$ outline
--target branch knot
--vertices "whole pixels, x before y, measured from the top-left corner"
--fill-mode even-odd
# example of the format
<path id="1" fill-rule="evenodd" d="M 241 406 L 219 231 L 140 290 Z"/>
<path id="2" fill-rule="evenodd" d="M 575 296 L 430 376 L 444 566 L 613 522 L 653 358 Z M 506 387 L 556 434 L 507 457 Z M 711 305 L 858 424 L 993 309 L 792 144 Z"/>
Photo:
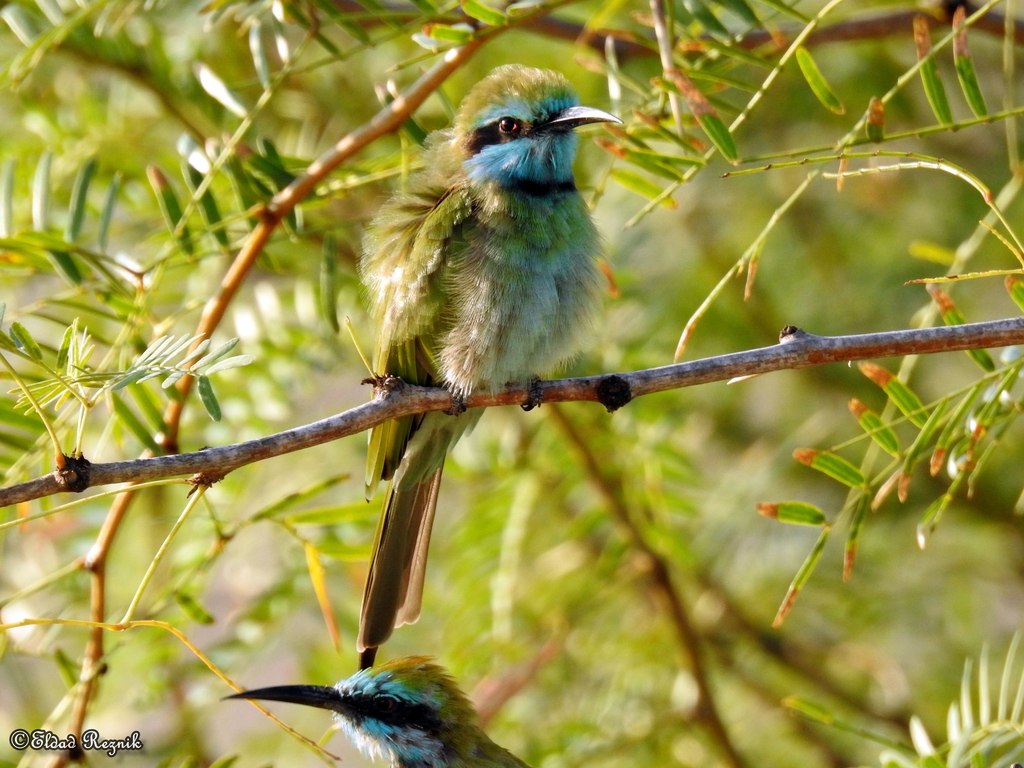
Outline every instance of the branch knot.
<path id="1" fill-rule="evenodd" d="M 61 491 L 78 493 L 84 491 L 90 487 L 91 463 L 83 457 L 77 457 L 64 455 L 64 465 L 55 470 L 53 475 Z"/>
<path id="2" fill-rule="evenodd" d="M 595 391 L 599 402 L 604 405 L 609 413 L 613 412 L 629 403 L 633 397 L 629 381 L 621 376 L 612 374 L 601 378 L 595 387 Z"/>

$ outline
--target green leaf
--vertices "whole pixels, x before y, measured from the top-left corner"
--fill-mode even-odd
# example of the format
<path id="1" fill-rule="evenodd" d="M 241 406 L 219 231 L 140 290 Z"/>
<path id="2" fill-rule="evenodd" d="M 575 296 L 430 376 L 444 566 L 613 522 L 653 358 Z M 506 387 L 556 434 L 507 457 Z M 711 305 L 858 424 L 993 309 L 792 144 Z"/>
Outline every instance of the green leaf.
<path id="1" fill-rule="evenodd" d="M 304 501 L 313 497 L 350 478 L 349 473 L 345 473 L 332 476 L 317 482 L 301 491 L 291 493 L 254 514 L 252 520 L 260 520 L 272 517 Z"/>
<path id="2" fill-rule="evenodd" d="M 613 154 L 650 173 L 672 181 L 681 181 L 683 177 L 681 173 L 667 165 L 652 158 L 653 153 L 643 153 L 615 144 L 616 150 Z M 605 142 L 599 142 L 604 146 Z M 612 141 L 607 143 L 614 144 Z"/>
<path id="3" fill-rule="evenodd" d="M 231 184 L 240 208 L 244 211 L 250 211 L 258 205 L 260 198 L 245 167 L 236 154 L 232 154 L 227 160 L 226 167 Z M 259 220 L 253 215 L 249 215 L 249 223 L 254 226 Z"/>
<path id="4" fill-rule="evenodd" d="M 823 526 L 827 521 L 823 511 L 818 507 L 808 503 L 796 501 L 788 501 L 777 503 L 759 503 L 756 511 L 763 516 L 772 518 L 784 523 L 812 526 Z"/>
<path id="5" fill-rule="evenodd" d="M 663 194 L 664 190 L 659 186 L 636 173 L 625 169 L 617 168 L 611 171 L 611 175 L 621 186 L 630 191 L 649 199 L 654 199 Z M 672 209 L 677 207 L 676 203 L 670 196 L 665 198 L 660 202 L 664 207 Z"/>
<path id="6" fill-rule="evenodd" d="M 424 25 L 424 33 L 431 39 L 446 43 L 463 44 L 470 41 L 473 37 L 476 31 L 472 27 L 466 24 L 457 24 L 453 25 L 435 23 Z"/>
<path id="7" fill-rule="evenodd" d="M 222 416 L 221 410 L 210 380 L 207 375 L 199 375 L 197 379 L 199 395 L 202 403 L 207 412 L 214 421 L 220 421 Z"/>
<path id="8" fill-rule="evenodd" d="M 66 654 L 61 648 L 57 648 L 54 654 L 54 658 L 61 676 L 68 688 L 72 688 L 78 683 L 81 671 L 79 665 Z"/>
<path id="9" fill-rule="evenodd" d="M 796 60 L 801 71 L 812 91 L 821 103 L 832 112 L 839 115 L 845 114 L 845 108 L 821 72 L 809 51 L 801 45 L 796 51 Z"/>
<path id="10" fill-rule="evenodd" d="M 374 517 L 379 513 L 377 506 L 370 504 L 365 501 L 360 501 L 352 504 L 327 506 L 303 511 L 288 516 L 284 519 L 291 525 L 303 525 L 307 524 L 328 525 L 367 519 Z"/>
<path id="11" fill-rule="evenodd" d="M 49 219 L 50 197 L 51 193 L 50 184 L 50 171 L 52 163 L 52 154 L 48 149 L 41 156 L 37 165 L 33 182 L 32 213 L 33 228 L 41 232 L 47 229 Z"/>
<path id="12" fill-rule="evenodd" d="M 469 16 L 491 26 L 502 26 L 506 24 L 509 19 L 500 11 L 475 0 L 462 0 L 462 10 Z"/>
<path id="13" fill-rule="evenodd" d="M 952 124 L 953 119 L 947 96 L 939 74 L 937 63 L 934 58 L 926 61 L 921 68 L 920 73 L 927 99 L 937 120 L 944 125 Z"/>
<path id="14" fill-rule="evenodd" d="M 153 429 L 158 432 L 165 432 L 167 428 L 160 399 L 148 387 L 132 387 L 128 392 L 150 424 Z"/>
<path id="15" fill-rule="evenodd" d="M 832 724 L 835 720 L 834 714 L 825 707 L 798 696 L 788 696 L 781 701 L 782 705 L 794 712 L 811 720 L 828 725 Z"/>
<path id="16" fill-rule="evenodd" d="M 239 339 L 236 337 L 229 340 L 210 353 L 198 360 L 192 367 L 195 372 L 202 368 L 210 365 L 226 355 L 238 344 Z M 194 351 L 190 357 L 195 354 Z M 188 356 L 185 361 L 189 360 Z"/>
<path id="17" fill-rule="evenodd" d="M 918 544 L 921 549 L 925 548 L 929 536 L 933 532 L 945 510 L 947 509 L 952 500 L 951 494 L 947 493 L 941 496 L 932 503 L 926 510 L 922 518 L 917 527 L 917 538 Z"/>
<path id="18" fill-rule="evenodd" d="M 205 375 L 211 375 L 226 370 L 246 366 L 251 364 L 256 360 L 253 355 L 245 354 L 247 355 L 238 355 L 218 362 L 207 369 Z"/>
<path id="19" fill-rule="evenodd" d="M 24 9 L 12 3 L 0 9 L 0 16 L 8 25 L 14 34 L 24 46 L 31 46 L 39 32 L 34 22 Z"/>
<path id="20" fill-rule="evenodd" d="M 923 404 L 916 394 L 898 379 L 894 377 L 884 390 L 898 407 L 910 420 L 914 424 L 919 427 L 923 426 L 926 421 L 926 417 Z"/>
<path id="21" fill-rule="evenodd" d="M 194 73 L 204 91 L 231 113 L 240 118 L 244 118 L 249 111 L 236 94 L 232 92 L 220 77 L 215 74 L 211 68 L 204 63 L 200 62 L 194 65 Z"/>
<path id="22" fill-rule="evenodd" d="M 179 591 L 174 592 L 175 601 L 186 615 L 192 620 L 197 623 L 207 625 L 215 623 L 215 618 L 197 601 L 192 597 Z"/>
<path id="23" fill-rule="evenodd" d="M 275 145 L 271 140 L 261 136 L 256 143 L 259 154 L 250 155 L 249 160 L 254 169 L 262 173 L 271 183 L 274 188 L 279 191 L 290 185 L 296 178 L 295 174 L 288 170 Z"/>
<path id="24" fill-rule="evenodd" d="M 772 624 L 773 628 L 779 627 L 791 608 L 798 594 L 808 581 L 820 559 L 831 530 L 830 526 L 825 526 L 814 546 L 793 580 Z"/>
<path id="25" fill-rule="evenodd" d="M 65 22 L 66 18 L 57 0 L 35 0 L 37 5 L 52 25 L 59 26 Z"/>
<path id="26" fill-rule="evenodd" d="M 719 4 L 729 10 L 749 25 L 753 27 L 760 27 L 761 23 L 756 14 L 749 4 L 743 0 L 719 0 Z"/>
<path id="27" fill-rule="evenodd" d="M 13 159 L 8 159 L 4 163 L 0 172 L 0 238 L 12 237 L 14 233 L 13 216 L 13 194 L 15 163 Z"/>
<path id="28" fill-rule="evenodd" d="M 709 113 L 698 117 L 698 122 L 709 138 L 725 159 L 731 163 L 738 161 L 738 151 L 733 136 L 718 115 Z"/>
<path id="29" fill-rule="evenodd" d="M 27 356 L 36 361 L 41 362 L 43 358 L 42 350 L 26 328 L 20 323 L 16 321 L 11 323 L 10 334 L 18 346 Z"/>
<path id="30" fill-rule="evenodd" d="M 988 383 L 984 380 L 979 382 L 965 395 L 951 415 L 938 439 L 931 459 L 930 474 L 934 477 L 940 470 L 950 446 L 958 439 L 965 417 L 978 397 L 987 387 Z"/>
<path id="31" fill-rule="evenodd" d="M 267 89 L 271 87 L 272 82 L 269 62 L 262 39 L 262 27 L 258 19 L 254 19 L 249 29 L 248 41 L 258 78 L 263 88 Z"/>
<path id="32" fill-rule="evenodd" d="M 961 325 L 966 323 L 966 318 L 955 305 L 951 298 L 940 288 L 934 284 L 928 284 L 927 289 L 938 307 L 945 324 L 949 326 Z M 995 370 L 995 363 L 988 351 L 983 349 L 970 349 L 965 351 L 985 372 L 991 372 Z"/>
<path id="33" fill-rule="evenodd" d="M 82 274 L 73 258 L 68 252 L 60 250 L 46 250 L 47 256 L 57 271 L 70 285 L 75 286 L 80 285 L 83 280 Z"/>
<path id="34" fill-rule="evenodd" d="M 324 237 L 321 259 L 319 294 L 319 304 L 321 315 L 335 333 L 339 333 L 340 327 L 337 311 L 337 242 L 333 233 L 327 233 Z"/>
<path id="35" fill-rule="evenodd" d="M 109 230 L 110 224 L 112 220 L 114 207 L 119 193 L 122 178 L 120 173 L 116 173 L 113 177 L 107 190 L 100 216 L 97 238 L 97 248 L 101 253 L 105 253 L 107 249 Z"/>
<path id="36" fill-rule="evenodd" d="M 112 397 L 115 413 L 127 429 L 146 447 L 159 456 L 164 451 L 154 438 L 152 433 L 146 427 L 136 416 L 134 412 L 114 393 Z"/>
<path id="37" fill-rule="evenodd" d="M 190 256 L 194 255 L 194 247 L 187 224 L 182 226 L 180 234 L 175 234 L 182 219 L 182 209 L 175 193 L 164 173 L 155 165 L 147 166 L 147 175 L 156 195 L 158 203 L 166 225 L 170 232 L 174 234 L 182 251 Z"/>
<path id="38" fill-rule="evenodd" d="M 223 225 L 223 220 L 212 191 L 208 188 L 198 200 L 198 206 L 200 213 L 210 232 L 222 247 L 228 248 L 230 244 L 228 234 Z M 189 163 L 187 157 L 183 161 L 183 177 L 193 197 L 203 181 L 203 175 Z"/>
<path id="39" fill-rule="evenodd" d="M 340 561 L 353 561 L 357 562 L 369 560 L 371 553 L 371 547 L 368 545 L 349 545 L 339 541 L 321 541 L 317 543 L 317 548 L 320 554 Z"/>
<path id="40" fill-rule="evenodd" d="M 906 453 L 903 466 L 903 474 L 908 477 L 912 474 L 914 466 L 919 458 L 924 454 L 925 450 L 938 428 L 940 422 L 951 401 L 947 399 L 939 402 L 930 415 Z"/>
<path id="41" fill-rule="evenodd" d="M 972 59 L 968 56 L 956 58 L 956 71 L 967 102 L 975 116 L 980 118 L 988 115 L 987 107 L 976 74 Z"/>
<path id="42" fill-rule="evenodd" d="M 858 367 L 860 371 L 877 385 L 881 387 L 901 412 L 908 417 L 915 426 L 922 427 L 928 418 L 922 402 L 914 392 L 891 373 L 882 367 L 870 362 L 862 362 Z"/>
<path id="43" fill-rule="evenodd" d="M 75 326 L 71 325 L 64 332 L 57 356 L 56 371 L 61 372 L 66 368 L 72 341 L 73 343 L 75 332 Z"/>
<path id="44" fill-rule="evenodd" d="M 84 219 L 86 208 L 86 200 L 89 186 L 96 170 L 97 162 L 95 158 L 90 158 L 79 170 L 74 183 L 69 206 L 68 221 L 65 229 L 64 238 L 69 244 L 77 241 Z"/>
<path id="45" fill-rule="evenodd" d="M 939 264 L 946 266 L 952 265 L 955 261 L 956 255 L 954 251 L 948 248 L 943 247 L 935 243 L 927 241 L 916 240 L 911 242 L 908 248 L 909 254 L 914 258 Z"/>
<path id="46" fill-rule="evenodd" d="M 1011 275 L 1006 278 L 1004 285 L 1012 300 L 1017 304 L 1018 308 L 1024 311 L 1024 280 L 1016 276 Z"/>
<path id="47" fill-rule="evenodd" d="M 865 125 L 866 134 L 868 139 L 873 142 L 881 142 L 884 138 L 884 103 L 877 97 L 872 96 L 870 100 Z"/>
<path id="48" fill-rule="evenodd" d="M 898 457 L 900 452 L 900 444 L 897 435 L 891 428 L 884 424 L 879 415 L 855 398 L 849 402 L 849 407 L 860 425 L 877 444 L 888 453 Z"/>
<path id="49" fill-rule="evenodd" d="M 718 35 L 724 38 L 730 38 L 729 31 L 704 3 L 703 0 L 683 0 L 683 5 L 687 12 L 697 19 L 707 32 L 713 35 Z"/>
<path id="50" fill-rule="evenodd" d="M 4 332 L 0 331 L 0 347 L 8 351 L 16 353 L 21 353 L 20 347 Z"/>
<path id="51" fill-rule="evenodd" d="M 797 449 L 793 455 L 796 460 L 850 487 L 862 487 L 866 485 L 866 480 L 862 472 L 855 466 L 847 460 L 831 452 L 805 449 Z"/>
<path id="52" fill-rule="evenodd" d="M 980 88 L 968 44 L 968 30 L 964 23 L 966 18 L 966 10 L 963 5 L 958 5 L 953 16 L 953 28 L 955 32 L 953 43 L 954 60 L 958 78 L 969 106 L 977 118 L 985 117 L 988 113 L 983 94 Z"/>
<path id="53" fill-rule="evenodd" d="M 208 768 L 231 768 L 238 759 L 239 755 L 227 755 L 218 759 L 211 764 Z"/>
<path id="54" fill-rule="evenodd" d="M 804 25 L 811 23 L 811 18 L 801 13 L 790 5 L 780 0 L 758 0 L 763 4 L 772 9 L 789 16 Z"/>
<path id="55" fill-rule="evenodd" d="M 953 120 L 947 96 L 939 74 L 938 66 L 934 56 L 930 56 L 931 48 L 930 30 L 926 18 L 920 14 L 916 14 L 913 20 L 913 27 L 918 59 L 921 63 L 919 72 L 928 102 L 938 121 L 944 125 L 950 125 Z"/>
<path id="56" fill-rule="evenodd" d="M 866 513 L 871 504 L 871 497 L 866 491 L 860 497 L 851 519 L 850 526 L 844 549 L 844 559 L 843 578 L 846 582 L 851 578 Z"/>

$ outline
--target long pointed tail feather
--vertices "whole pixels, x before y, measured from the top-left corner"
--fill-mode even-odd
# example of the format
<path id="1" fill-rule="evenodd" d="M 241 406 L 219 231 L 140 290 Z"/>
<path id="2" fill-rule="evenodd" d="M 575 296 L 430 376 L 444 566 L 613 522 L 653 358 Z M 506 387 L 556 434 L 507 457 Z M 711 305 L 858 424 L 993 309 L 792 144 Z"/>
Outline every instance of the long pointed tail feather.
<path id="1" fill-rule="evenodd" d="M 364 594 L 357 645 L 359 652 L 379 646 L 387 640 L 395 626 L 413 622 L 419 617 L 427 555 L 443 465 L 428 478 L 408 489 L 398 490 L 393 485 L 389 487 Z"/>

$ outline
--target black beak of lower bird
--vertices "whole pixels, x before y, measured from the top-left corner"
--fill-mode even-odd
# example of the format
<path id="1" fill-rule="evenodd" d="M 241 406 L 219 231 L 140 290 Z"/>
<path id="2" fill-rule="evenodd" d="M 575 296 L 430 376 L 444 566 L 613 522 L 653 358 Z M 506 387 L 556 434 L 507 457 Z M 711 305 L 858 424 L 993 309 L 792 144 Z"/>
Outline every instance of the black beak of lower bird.
<path id="1" fill-rule="evenodd" d="M 299 685 L 286 685 L 246 691 L 226 697 L 226 699 L 249 699 L 278 701 L 299 704 L 339 712 L 343 711 L 343 704 L 342 697 L 335 688 L 327 686 Z"/>
<path id="2" fill-rule="evenodd" d="M 582 125 L 601 122 L 622 123 L 620 119 L 611 114 L 595 108 L 583 106 L 574 106 L 562 110 L 540 125 L 535 126 L 535 130 L 568 131 Z"/>

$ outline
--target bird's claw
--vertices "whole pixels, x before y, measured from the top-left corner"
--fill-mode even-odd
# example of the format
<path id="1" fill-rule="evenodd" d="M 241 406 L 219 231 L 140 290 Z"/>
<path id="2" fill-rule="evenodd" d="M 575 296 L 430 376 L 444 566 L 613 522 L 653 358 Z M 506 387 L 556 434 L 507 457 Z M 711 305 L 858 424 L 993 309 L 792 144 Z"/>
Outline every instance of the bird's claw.
<path id="1" fill-rule="evenodd" d="M 530 411 L 540 406 L 543 401 L 543 389 L 541 385 L 541 379 L 536 376 L 532 376 L 528 383 L 528 400 L 520 406 L 525 411 Z"/>
<path id="2" fill-rule="evenodd" d="M 465 397 L 462 393 L 452 392 L 451 395 L 451 404 L 450 408 L 444 411 L 447 415 L 458 416 L 465 412 L 467 409 L 465 402 Z"/>
<path id="3" fill-rule="evenodd" d="M 405 384 L 404 380 L 391 374 L 385 374 L 381 375 L 376 375 L 366 378 L 361 381 L 362 384 L 372 384 L 374 391 L 374 398 L 386 398 L 389 394 L 402 388 Z"/>

